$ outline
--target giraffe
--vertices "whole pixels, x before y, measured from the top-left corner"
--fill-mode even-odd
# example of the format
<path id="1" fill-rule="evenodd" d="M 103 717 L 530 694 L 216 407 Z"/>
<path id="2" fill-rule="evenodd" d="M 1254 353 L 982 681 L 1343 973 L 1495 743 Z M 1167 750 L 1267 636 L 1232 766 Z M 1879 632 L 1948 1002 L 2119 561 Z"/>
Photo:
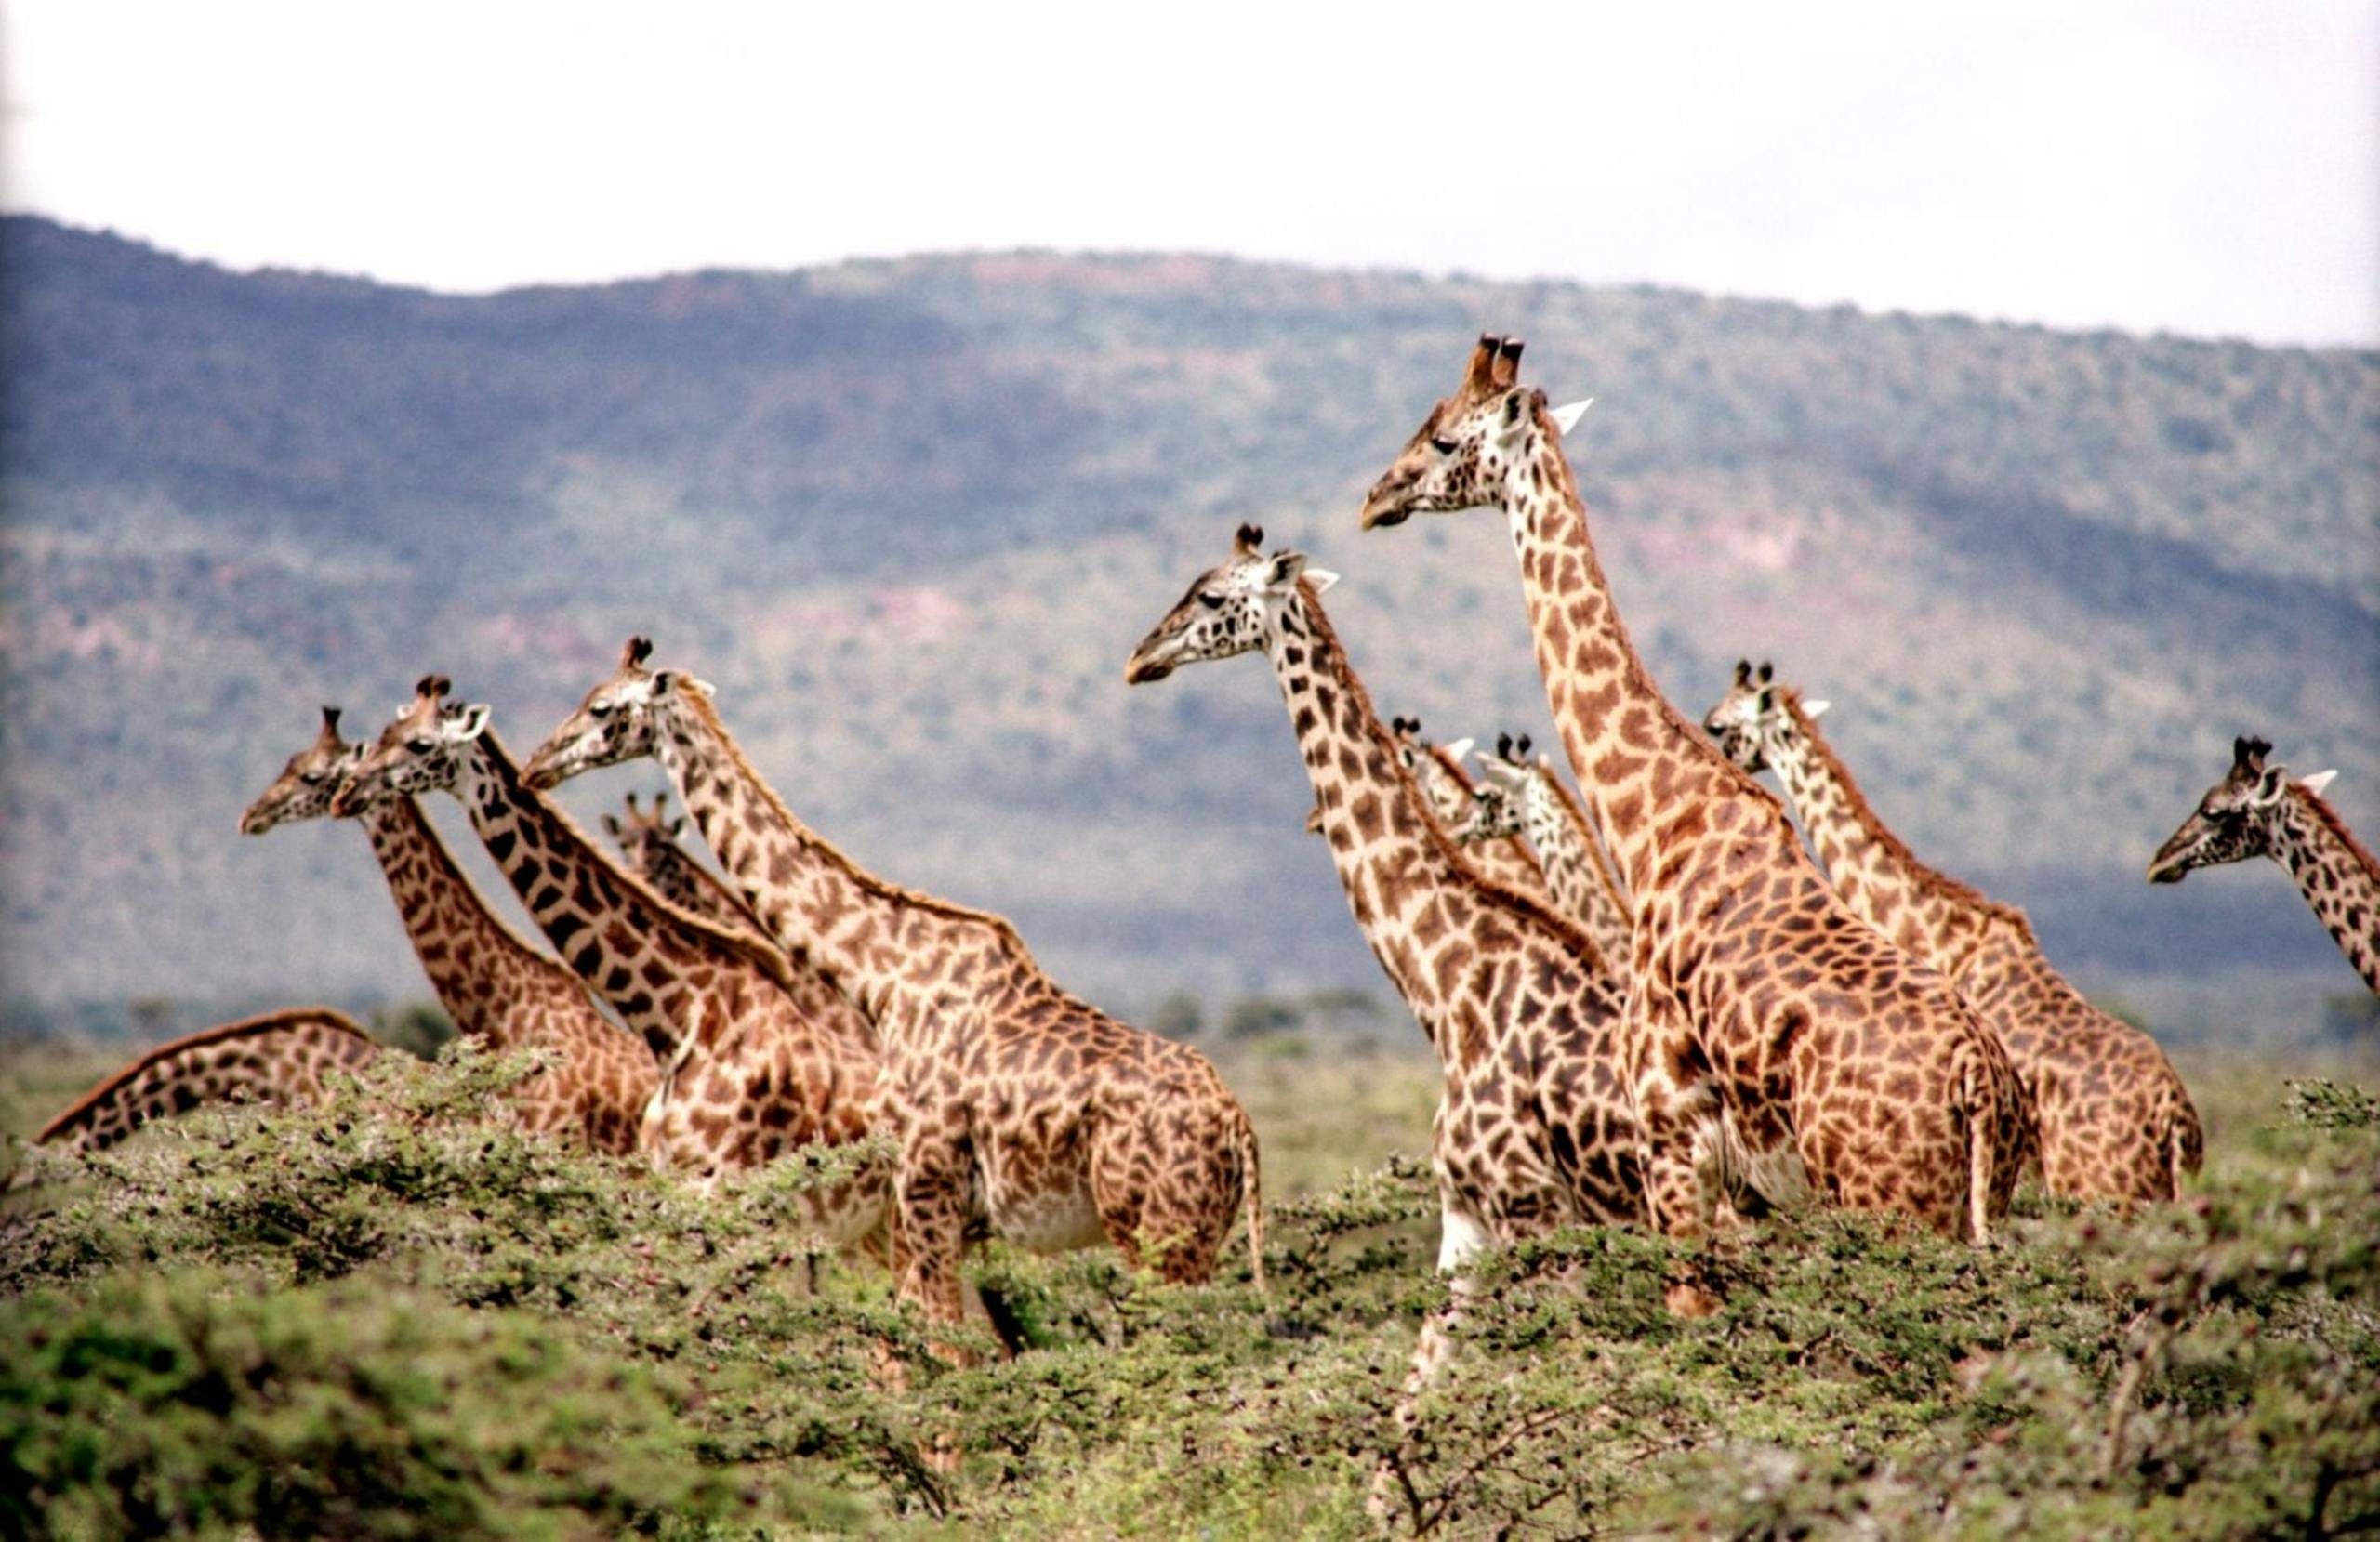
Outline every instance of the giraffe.
<path id="1" fill-rule="evenodd" d="M 1631 949 L 1631 921 L 1627 899 L 1610 870 L 1589 818 L 1545 757 L 1530 763 L 1530 739 L 1500 734 L 1495 752 L 1478 752 L 1483 772 L 1470 823 L 1459 828 L 1458 837 L 1471 843 L 1524 834 L 1545 877 L 1555 909 L 1587 932 L 1624 989 Z"/>
<path id="2" fill-rule="evenodd" d="M 1263 1287 L 1259 1156 L 1253 1125 L 1209 1061 L 1196 1050 L 1121 1023 L 1055 985 L 1005 919 L 903 889 L 865 871 L 800 822 L 746 759 L 716 710 L 710 687 L 677 670 L 647 668 L 652 643 L 640 636 L 529 762 L 531 784 L 545 788 L 596 768 L 648 756 L 660 760 L 723 869 L 779 946 L 837 982 L 879 1032 L 885 1065 L 887 1122 L 899 1146 L 892 1221 L 906 1244 L 898 1293 L 938 1326 L 960 1316 L 959 1269 L 966 1242 L 986 1231 L 1031 1251 L 1056 1252 L 1109 1241 L 1128 1260 L 1178 1283 L 1206 1283 L 1234 1216 L 1246 1204 L 1252 1278 Z M 960 1364 L 972 1359 L 962 1346 L 937 1339 L 940 1353 Z"/>
<path id="3" fill-rule="evenodd" d="M 346 1015 L 327 1008 L 307 1006 L 219 1024 L 152 1048 L 103 1080 L 44 1127 L 33 1143 L 82 1153 L 100 1151 L 120 1142 L 146 1123 L 188 1112 L 205 1103 L 245 1098 L 303 1104 L 318 1101 L 327 1093 L 326 1072 L 358 1073 L 383 1053 L 383 1047 Z"/>
<path id="4" fill-rule="evenodd" d="M 1706 718 L 1706 728 L 1730 760 L 1751 772 L 1776 771 L 1825 872 L 1851 908 L 1884 937 L 1946 974 L 1999 1034 L 2037 1113 L 2043 1176 L 2054 1194 L 2133 1202 L 2174 1200 L 2202 1159 L 2202 1131 L 2188 1090 L 2153 1038 L 2092 1006 L 2044 956 L 2025 914 L 1923 864 L 1878 816 L 1815 724 L 1829 705 L 1773 681 L 1773 668 L 1742 661 L 1729 691 Z"/>
<path id="5" fill-rule="evenodd" d="M 603 1017 L 575 974 L 527 944 L 486 906 L 411 797 L 388 797 L 358 812 L 433 993 L 459 1033 L 500 1053 L 527 1048 L 547 1051 L 542 1067 L 509 1090 L 510 1118 L 531 1133 L 558 1137 L 616 1155 L 639 1150 L 641 1125 L 659 1082 L 654 1053 Z M 324 706 L 316 740 L 296 754 L 240 819 L 243 835 L 259 836 L 284 824 L 325 816 L 365 747 L 341 740 L 338 707 Z"/>
<path id="6" fill-rule="evenodd" d="M 1414 724 L 1382 724 L 1319 601 L 1337 579 L 1292 550 L 1263 555 L 1260 528 L 1240 525 L 1228 561 L 1201 574 L 1134 650 L 1124 673 L 1129 685 L 1162 681 L 1183 666 L 1262 652 L 1271 663 L 1313 787 L 1328 846 L 1355 918 L 1375 957 L 1430 1039 L 1445 1075 L 1431 1146 L 1443 1218 L 1438 1269 L 1450 1276 L 1448 1305 L 1425 1325 L 1396 1421 L 1409 1434 L 1415 1396 L 1442 1370 L 1473 1290 L 1468 1266 L 1482 1246 L 1536 1236 L 1564 1223 L 1625 1223 L 1645 1219 L 1636 1129 L 1615 1039 L 1622 1003 L 1586 937 L 1540 903 L 1499 885 L 1472 865 L 1433 813 L 1412 754 Z"/>
<path id="7" fill-rule="evenodd" d="M 2235 738 L 2233 765 L 2156 853 L 2148 871 L 2151 883 L 2178 883 L 2192 869 L 2268 855 L 2290 872 L 2307 901 L 2369 988 L 2380 995 L 2380 866 L 2320 795 L 2337 773 L 2330 770 L 2293 782 L 2285 766 L 2266 764 L 2272 745 L 2262 738 Z"/>
<path id="8" fill-rule="evenodd" d="M 636 793 L 626 794 L 624 817 L 605 813 L 600 822 L 620 849 L 624 865 L 634 876 L 681 909 L 703 918 L 722 929 L 763 938 L 764 928 L 742 900 L 678 842 L 686 819 L 681 814 L 671 820 L 664 812 L 668 793 L 655 793 L 649 814 L 639 811 Z"/>
<path id="9" fill-rule="evenodd" d="M 1367 495 L 1358 521 L 1365 530 L 1398 525 L 1414 514 L 1490 507 L 1505 514 L 1517 553 L 1540 672 L 1571 768 L 1609 843 L 1632 903 L 1631 989 L 1622 1034 L 1643 1136 L 1648 1205 L 1657 1226 L 1682 1240 L 1709 1234 L 1727 1167 L 1727 1116 L 1754 1167 L 1794 1169 L 1832 1204 L 1910 1214 L 1940 1230 L 1981 1241 L 2005 1209 L 2031 1138 L 2022 1089 L 1997 1038 L 1938 972 L 1906 957 L 1861 922 L 1817 872 L 1777 800 L 1722 756 L 1659 694 L 1619 621 L 1544 396 L 1516 384 L 1520 340 L 1483 336 L 1455 393 L 1439 402 Z M 1669 1291 L 1673 1310 L 1690 1315 L 1716 1309 L 1700 1282 L 1681 1281 Z"/>
<path id="10" fill-rule="evenodd" d="M 430 675 L 342 784 L 332 804 L 337 814 L 386 798 L 445 790 L 462 801 L 475 831 L 541 929 L 580 979 L 667 1062 L 642 1127 L 643 1147 L 658 1164 L 691 1170 L 701 1188 L 808 1145 L 845 1146 L 865 1141 L 874 1127 L 880 1081 L 873 1035 L 824 981 L 798 976 L 781 954 L 753 939 L 721 930 L 663 901 L 615 865 L 559 808 L 529 787 L 490 727 L 488 706 L 446 703 L 447 679 Z M 804 1193 L 804 1220 L 831 1245 L 875 1249 L 890 1183 L 883 1162 L 862 1161 L 857 1169 Z"/>
<path id="11" fill-rule="evenodd" d="M 1468 738 L 1439 745 L 1422 738 L 1419 718 L 1392 718 L 1389 727 L 1405 768 L 1416 777 L 1428 814 L 1449 835 L 1462 828 L 1472 817 L 1477 792 L 1461 762 L 1474 745 Z M 1547 909 L 1558 909 L 1538 860 L 1512 831 L 1501 837 L 1474 844 L 1465 854 L 1481 875 Z"/>

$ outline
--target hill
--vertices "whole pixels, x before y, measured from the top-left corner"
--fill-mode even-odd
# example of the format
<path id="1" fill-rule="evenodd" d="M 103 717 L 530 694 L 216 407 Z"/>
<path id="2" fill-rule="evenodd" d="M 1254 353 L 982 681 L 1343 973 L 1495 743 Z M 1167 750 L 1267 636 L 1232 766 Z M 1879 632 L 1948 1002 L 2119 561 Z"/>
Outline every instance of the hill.
<path id="1" fill-rule="evenodd" d="M 1321 271 L 1204 257 L 976 254 L 456 297 L 293 272 L 231 273 L 111 236 L 16 217 L 0 225 L 0 960 L 17 999 L 414 995 L 418 978 L 360 837 L 327 825 L 242 841 L 232 822 L 330 701 L 374 725 L 424 670 L 443 669 L 523 748 L 555 724 L 633 629 L 718 684 L 727 718 L 798 811 L 888 875 L 1011 914 L 1059 976 L 1130 1012 L 1169 992 L 1376 982 L 1322 856 L 1299 831 L 1308 795 L 1270 686 L 1254 662 L 1127 692 L 1117 669 L 1137 636 L 1248 518 L 1347 575 L 1331 607 L 1378 700 L 1447 735 L 1548 728 L 1501 533 L 1484 516 L 1359 538 L 1355 504 L 1487 325 L 1528 336 L 1532 378 L 1599 403 L 1572 444 L 1621 607 L 1664 689 L 1698 716 L 1740 653 L 1765 657 L 1837 705 L 1829 726 L 1882 812 L 1928 859 L 2032 910 L 2051 950 L 2087 987 L 2126 995 L 2170 1032 L 2290 1033 L 2352 977 L 2277 870 L 2226 871 L 2152 893 L 2141 867 L 2248 730 L 2303 770 L 2344 766 L 2336 798 L 2352 824 L 2379 831 L 2380 357 L 1802 309 L 1663 291 Z M 583 814 L 659 778 L 648 770 L 572 788 Z"/>

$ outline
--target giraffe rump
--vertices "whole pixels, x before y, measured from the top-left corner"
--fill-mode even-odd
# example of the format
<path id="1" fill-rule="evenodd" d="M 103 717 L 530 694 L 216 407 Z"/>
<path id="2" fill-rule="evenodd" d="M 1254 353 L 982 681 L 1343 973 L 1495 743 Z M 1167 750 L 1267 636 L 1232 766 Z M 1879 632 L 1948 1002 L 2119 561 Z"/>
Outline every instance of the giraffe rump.
<path id="1" fill-rule="evenodd" d="M 33 1138 L 35 1145 L 63 1145 L 81 1151 L 101 1150 L 119 1142 L 146 1123 L 240 1096 L 277 1101 L 313 1101 L 326 1091 L 321 1074 L 329 1070 L 357 1071 L 376 1060 L 385 1048 L 345 1015 L 326 1007 L 289 1008 L 210 1027 L 149 1049 L 109 1075 L 49 1122 Z"/>

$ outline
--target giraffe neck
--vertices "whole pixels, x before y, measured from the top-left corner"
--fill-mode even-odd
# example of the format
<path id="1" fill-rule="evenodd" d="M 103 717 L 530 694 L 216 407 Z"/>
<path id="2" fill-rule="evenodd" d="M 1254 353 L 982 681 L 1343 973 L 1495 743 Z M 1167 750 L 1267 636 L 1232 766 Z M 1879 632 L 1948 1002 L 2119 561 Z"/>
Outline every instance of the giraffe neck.
<path id="1" fill-rule="evenodd" d="M 1535 852 L 1555 901 L 1568 915 L 1582 921 L 1610 961 L 1619 962 L 1627 958 L 1628 907 L 1613 880 L 1580 811 L 1558 790 L 1552 769 L 1541 766 L 1531 774 L 1523 801 L 1523 829 Z"/>
<path id="2" fill-rule="evenodd" d="M 888 1050 L 907 1015 L 891 1012 L 897 998 L 938 984 L 915 973 L 918 957 L 942 956 L 950 965 L 985 955 L 1034 972 L 1029 954 L 1006 921 L 906 890 L 866 873 L 799 820 L 747 762 L 707 699 L 683 703 L 658 736 L 657 757 L 672 778 L 682 805 L 770 938 L 835 982 L 886 1035 Z M 990 974 L 971 964 L 966 971 L 989 987 Z"/>
<path id="3" fill-rule="evenodd" d="M 413 797 L 391 796 L 368 810 L 363 821 L 416 955 L 437 997 L 460 1035 L 487 1038 L 499 1048 L 506 1045 L 506 1005 L 535 986 L 568 977 L 549 959 L 533 950 L 492 913 L 457 866 Z"/>
<path id="4" fill-rule="evenodd" d="M 1307 585 L 1301 581 L 1298 597 L 1285 604 L 1267 639 L 1267 650 L 1321 813 L 1323 833 L 1355 920 L 1383 969 L 1430 1036 L 1443 1062 L 1455 1063 L 1457 1021 L 1453 1002 L 1462 983 L 1461 973 L 1440 970 L 1436 935 L 1451 925 L 1448 910 L 1464 911 L 1488 888 L 1463 862 L 1429 813 L 1425 792 L 1402 764 L 1395 742 L 1382 724 Z"/>
<path id="5" fill-rule="evenodd" d="M 1970 951 L 1978 935 L 1977 927 L 1959 925 L 1989 903 L 1919 861 L 1874 812 L 1846 769 L 1826 743 L 1794 692 L 1784 692 L 1787 727 L 1776 737 L 1775 766 L 1811 845 L 1832 886 L 1861 917 L 1891 939 L 1920 938 L 1930 962 L 1957 978 L 1967 959 L 1950 955 Z"/>
<path id="6" fill-rule="evenodd" d="M 1775 837 L 1791 843 L 1775 801 L 1673 709 L 1648 678 L 1616 609 L 1589 533 L 1585 511 L 1549 416 L 1540 408 L 1500 491 L 1520 566 L 1538 660 L 1553 715 L 1580 787 L 1591 804 L 1637 913 L 1660 883 L 1655 872 L 1691 858 L 1690 848 L 1719 823 L 1721 803 L 1741 803 L 1747 815 L 1724 821 L 1734 831 L 1769 822 Z"/>
<path id="7" fill-rule="evenodd" d="M 2380 993 L 2380 863 L 2355 839 L 2318 795 L 2294 782 L 2273 815 L 2271 853 L 2289 870 L 2313 911 L 2371 989 Z"/>
<path id="8" fill-rule="evenodd" d="M 732 974 L 763 974 L 782 982 L 782 960 L 774 972 L 746 946 L 666 904 L 618 869 L 553 803 L 525 786 L 510 756 L 489 730 L 459 750 L 456 788 L 480 837 L 543 933 L 574 970 L 658 1056 L 668 1060 L 689 1035 L 699 1044 L 726 1027 L 710 991 Z"/>

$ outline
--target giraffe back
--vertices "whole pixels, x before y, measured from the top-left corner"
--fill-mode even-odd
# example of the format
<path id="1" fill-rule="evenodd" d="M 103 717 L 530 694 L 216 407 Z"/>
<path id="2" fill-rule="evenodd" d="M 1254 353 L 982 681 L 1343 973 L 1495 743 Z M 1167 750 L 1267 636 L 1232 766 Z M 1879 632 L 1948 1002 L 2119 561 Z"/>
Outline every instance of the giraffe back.
<path id="1" fill-rule="evenodd" d="M 384 1048 L 347 1016 L 327 1008 L 295 1008 L 218 1025 L 152 1048 L 113 1073 L 43 1127 L 33 1143 L 91 1152 L 115 1145 L 148 1122 L 236 1099 L 305 1103 L 320 1100 L 326 1092 L 325 1072 L 359 1070 L 379 1057 Z"/>

